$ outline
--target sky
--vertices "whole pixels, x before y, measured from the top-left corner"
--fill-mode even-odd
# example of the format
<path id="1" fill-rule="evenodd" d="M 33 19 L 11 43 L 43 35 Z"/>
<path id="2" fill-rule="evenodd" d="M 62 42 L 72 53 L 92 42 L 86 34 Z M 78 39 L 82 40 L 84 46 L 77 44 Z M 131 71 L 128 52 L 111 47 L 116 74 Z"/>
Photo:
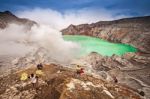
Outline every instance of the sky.
<path id="1" fill-rule="evenodd" d="M 134 16 L 143 16 L 150 15 L 150 0 L 0 0 L 0 11 L 11 10 L 9 11 L 15 12 L 19 10 L 32 9 L 37 8 L 48 9 L 52 9 L 58 11 L 62 13 L 69 10 L 77 10 L 77 11 L 81 9 L 85 9 L 86 8 L 96 10 L 100 9 L 104 9 L 108 11 L 116 11 L 118 12 L 113 15 L 115 16 L 119 15 Z"/>

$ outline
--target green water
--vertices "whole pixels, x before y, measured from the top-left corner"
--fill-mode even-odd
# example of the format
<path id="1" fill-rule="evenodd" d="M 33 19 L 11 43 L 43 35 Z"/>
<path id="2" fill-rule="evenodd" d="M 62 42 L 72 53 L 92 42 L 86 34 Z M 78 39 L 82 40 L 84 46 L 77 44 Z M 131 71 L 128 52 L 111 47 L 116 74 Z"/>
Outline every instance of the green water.
<path id="1" fill-rule="evenodd" d="M 112 43 L 98 38 L 86 36 L 72 35 L 64 35 L 63 38 L 64 36 L 64 40 L 75 42 L 79 44 L 80 44 L 81 48 L 81 52 L 80 53 L 81 55 L 85 55 L 90 53 L 92 52 L 96 52 L 104 56 L 112 56 L 114 54 L 118 55 L 122 55 L 128 52 L 136 52 L 137 50 L 137 49 L 129 45 L 124 44 Z"/>

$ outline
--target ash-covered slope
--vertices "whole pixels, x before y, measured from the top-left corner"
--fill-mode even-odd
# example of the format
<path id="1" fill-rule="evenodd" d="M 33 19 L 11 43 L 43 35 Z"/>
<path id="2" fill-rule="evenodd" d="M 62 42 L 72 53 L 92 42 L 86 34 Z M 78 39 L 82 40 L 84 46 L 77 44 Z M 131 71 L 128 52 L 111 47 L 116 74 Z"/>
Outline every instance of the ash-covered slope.
<path id="1" fill-rule="evenodd" d="M 30 27 L 34 24 L 35 24 L 37 23 L 28 19 L 23 18 L 19 18 L 14 15 L 10 12 L 8 11 L 3 11 L 5 12 L 0 12 L 0 28 L 4 28 L 10 23 L 22 24 L 23 26 L 23 24 L 29 27 Z"/>
<path id="2" fill-rule="evenodd" d="M 142 51 L 149 53 L 150 49 L 150 16 L 144 16 L 146 17 L 141 17 L 129 18 L 112 21 L 101 21 L 96 23 L 88 24 L 75 25 L 71 25 L 67 28 L 62 30 L 63 34 L 72 35 L 85 35 L 92 36 L 100 38 L 114 42 L 124 43 L 132 45 Z"/>

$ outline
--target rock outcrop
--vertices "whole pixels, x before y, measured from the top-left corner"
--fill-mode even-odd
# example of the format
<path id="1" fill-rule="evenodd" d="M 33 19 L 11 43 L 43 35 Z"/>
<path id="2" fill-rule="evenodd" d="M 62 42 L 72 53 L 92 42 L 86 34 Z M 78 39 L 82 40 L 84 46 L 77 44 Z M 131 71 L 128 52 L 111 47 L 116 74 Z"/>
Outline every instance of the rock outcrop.
<path id="1" fill-rule="evenodd" d="M 10 12 L 8 11 L 4 11 L 6 12 L 0 12 L 0 28 L 3 29 L 8 25 L 8 24 L 13 23 L 24 25 L 25 25 L 29 28 L 34 24 L 35 24 L 37 23 L 28 19 L 23 18 L 19 18 L 14 15 Z"/>
<path id="2" fill-rule="evenodd" d="M 129 18 L 112 21 L 101 21 L 96 23 L 88 24 L 83 24 L 75 26 L 76 25 L 71 25 L 67 28 L 62 30 L 63 34 L 68 35 L 86 35 L 96 37 L 107 40 L 112 42 L 123 43 L 132 45 L 142 51 L 149 53 L 150 51 L 150 16 L 144 16 L 146 17 Z"/>
<path id="3" fill-rule="evenodd" d="M 118 56 L 114 55 L 110 57 L 104 56 L 102 56 L 96 53 L 92 53 L 80 59 L 82 60 L 79 61 L 85 62 L 87 66 L 90 65 L 92 66 L 96 73 L 97 74 L 101 76 L 104 79 L 110 82 L 112 82 L 110 81 L 116 82 L 127 87 L 129 87 L 135 90 L 136 91 L 141 91 L 145 93 L 146 99 L 149 99 L 150 97 L 150 72 L 149 74 L 150 66 L 150 54 L 148 57 L 148 53 L 146 57 L 144 54 L 142 54 L 128 53 L 123 56 Z"/>

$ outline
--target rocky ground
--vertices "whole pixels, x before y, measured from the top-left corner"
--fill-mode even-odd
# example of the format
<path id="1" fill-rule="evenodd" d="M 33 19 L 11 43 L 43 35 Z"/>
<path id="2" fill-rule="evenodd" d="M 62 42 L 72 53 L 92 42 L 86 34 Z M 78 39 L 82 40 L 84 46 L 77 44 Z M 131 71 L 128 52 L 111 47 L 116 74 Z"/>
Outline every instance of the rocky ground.
<path id="1" fill-rule="evenodd" d="M 0 92 L 0 99 L 139 99 L 143 98 L 139 95 L 139 93 L 134 91 L 133 89 L 127 88 L 122 85 L 108 82 L 106 80 L 102 80 L 97 77 L 90 75 L 83 74 L 82 76 L 76 76 L 75 73 L 74 69 L 65 68 L 54 64 L 49 64 L 51 65 L 45 65 L 43 69 L 44 74 L 43 75 L 39 77 L 38 83 L 36 87 L 33 87 L 30 82 L 31 81 L 25 80 L 27 81 L 21 81 L 20 78 L 21 74 L 25 72 L 29 74 L 34 73 L 35 73 L 36 69 L 36 67 L 34 66 L 30 66 L 30 68 L 8 75 L 4 77 L 0 78 L 0 87 L 1 85 Z"/>
<path id="2" fill-rule="evenodd" d="M 43 70 L 45 75 L 40 79 L 40 83 L 41 82 L 39 86 L 42 86 L 40 90 L 43 90 L 43 93 L 41 94 L 38 93 L 38 97 L 44 97 L 43 99 L 47 99 L 46 97 L 54 97 L 49 99 L 57 99 L 63 97 L 62 94 L 69 94 L 67 98 L 72 97 L 69 99 L 83 99 L 78 97 L 87 97 L 87 99 L 91 99 L 92 96 L 93 98 L 94 99 L 107 99 L 106 97 L 102 95 L 98 96 L 105 88 L 103 89 L 102 90 L 100 86 L 108 87 L 105 84 L 106 83 L 113 88 L 117 86 L 124 92 L 120 96 L 117 91 L 116 93 L 112 91 L 108 88 L 106 94 L 111 93 L 111 94 L 112 95 L 108 96 L 108 99 L 114 98 L 115 99 L 138 99 L 142 98 L 149 99 L 150 97 L 150 72 L 149 74 L 150 66 L 149 68 L 150 60 L 149 56 L 147 53 L 146 55 L 141 53 L 128 53 L 121 57 L 119 56 L 113 55 L 112 57 L 102 56 L 96 53 L 92 53 L 88 55 L 72 61 L 71 64 L 61 65 L 54 65 L 58 62 L 55 62 L 55 64 L 45 65 L 44 70 Z M 19 99 L 18 97 L 21 97 L 24 92 L 17 91 L 15 92 L 19 93 L 14 95 L 11 87 L 18 86 L 22 88 L 23 85 L 29 86 L 25 91 L 25 95 L 23 99 L 27 99 L 26 96 L 31 91 L 32 96 L 36 99 L 41 99 L 43 98 L 38 98 L 36 97 L 37 93 L 36 89 L 33 90 L 31 85 L 28 81 L 26 82 L 21 82 L 19 76 L 20 78 L 21 73 L 25 72 L 29 74 L 34 73 L 36 69 L 35 66 L 38 62 L 39 58 L 42 59 L 42 58 L 47 59 L 43 56 L 45 56 L 44 54 L 41 56 L 40 52 L 36 52 L 33 54 L 31 54 L 24 57 L 13 60 L 11 64 L 13 68 L 5 68 L 3 69 L 4 71 L 9 70 L 11 70 L 11 72 L 3 72 L 3 75 L 1 75 L 1 81 L 0 79 L 1 87 L 1 95 L 2 99 L 7 99 L 8 97 L 16 97 Z M 58 84 L 57 81 L 60 82 L 60 87 L 62 84 L 63 88 L 61 86 L 61 91 L 55 93 L 55 94 L 56 95 L 47 93 L 48 92 L 52 90 L 52 89 L 45 89 L 45 87 L 47 88 L 47 83 L 53 78 L 57 80 L 54 82 L 49 86 L 53 86 L 57 87 Z M 78 65 L 82 66 L 85 70 L 86 71 L 84 75 L 80 77 L 79 78 L 75 76 L 75 66 Z M 125 90 L 131 91 L 132 95 L 134 94 L 138 96 L 128 97 L 125 95 L 130 93 L 131 92 L 127 93 L 123 91 L 127 91 Z M 51 63 L 51 61 L 44 61 L 42 62 L 46 64 Z M 69 91 L 66 89 L 63 89 L 64 87 L 69 89 Z M 79 89 L 82 86 L 84 90 Z M 71 86 L 71 88 L 69 88 L 66 86 Z M 8 93 L 7 90 L 11 90 Z M 61 93 L 65 91 L 67 93 Z M 114 80 L 117 79 L 117 82 Z M 115 90 L 113 91 L 116 91 L 116 87 Z M 77 85 L 77 90 L 76 88 Z M 59 87 L 57 90 L 58 91 Z M 19 89 L 14 89 L 17 90 Z M 132 98 L 135 97 L 137 98 Z"/>
<path id="3" fill-rule="evenodd" d="M 147 57 L 141 54 L 142 55 L 139 55 L 134 53 L 130 53 L 123 55 L 125 56 L 120 57 L 115 55 L 111 57 L 106 57 L 99 55 L 96 53 L 91 53 L 91 54 L 81 59 L 81 61 L 83 61 L 87 63 L 87 64 L 92 66 L 96 73 L 100 75 L 105 79 L 108 81 L 114 80 L 113 79 L 114 77 L 117 78 L 119 84 L 122 84 L 134 89 L 134 90 L 139 91 L 144 91 L 145 95 L 147 98 L 148 99 L 150 98 L 150 71 L 149 73 L 150 67 L 150 58 L 148 55 Z"/>

